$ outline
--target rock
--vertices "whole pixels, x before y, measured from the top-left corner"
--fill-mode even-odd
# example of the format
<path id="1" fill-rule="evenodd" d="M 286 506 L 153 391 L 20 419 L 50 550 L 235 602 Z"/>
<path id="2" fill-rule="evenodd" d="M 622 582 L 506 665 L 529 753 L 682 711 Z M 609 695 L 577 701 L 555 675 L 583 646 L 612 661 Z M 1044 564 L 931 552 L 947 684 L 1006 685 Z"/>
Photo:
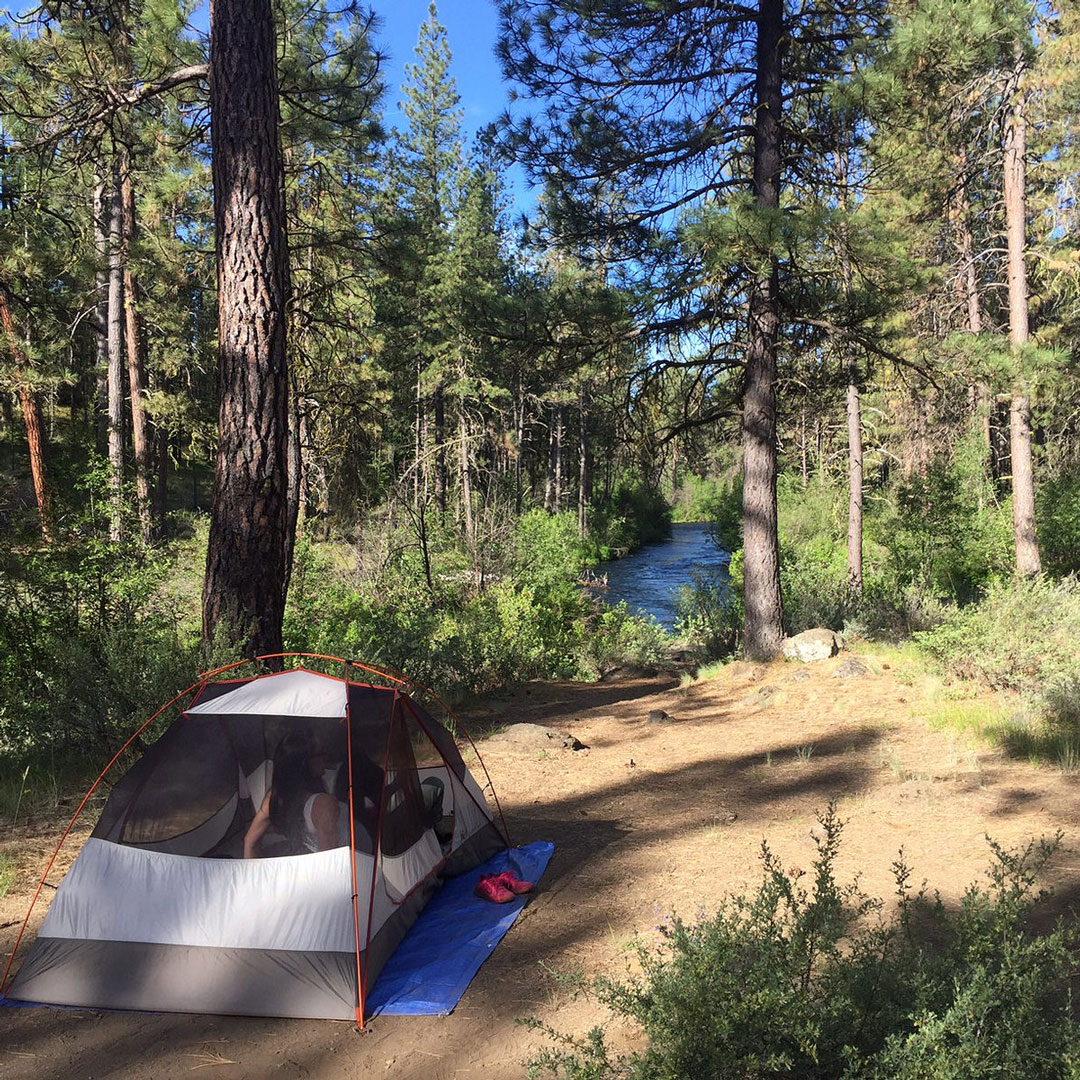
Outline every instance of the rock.
<path id="1" fill-rule="evenodd" d="M 856 678 L 868 674 L 868 668 L 854 657 L 848 657 L 840 664 L 832 675 L 837 678 Z"/>
<path id="2" fill-rule="evenodd" d="M 804 669 L 800 669 L 793 674 L 792 681 L 799 682 L 807 681 L 812 678 L 812 674 L 808 671 Z"/>
<path id="3" fill-rule="evenodd" d="M 784 658 L 800 660 L 805 663 L 823 660 L 836 655 L 841 647 L 840 639 L 834 631 L 824 628 L 814 628 L 784 640 L 782 647 Z"/>
<path id="4" fill-rule="evenodd" d="M 574 751 L 588 749 L 588 746 L 569 733 L 531 723 L 518 723 L 510 726 L 506 731 L 490 736 L 488 742 L 499 742 L 542 749 L 550 749 L 554 747 L 569 749 Z"/>
<path id="5" fill-rule="evenodd" d="M 766 685 L 759 688 L 756 695 L 761 702 L 767 701 L 775 695 L 780 692 L 779 687 L 772 685 Z"/>

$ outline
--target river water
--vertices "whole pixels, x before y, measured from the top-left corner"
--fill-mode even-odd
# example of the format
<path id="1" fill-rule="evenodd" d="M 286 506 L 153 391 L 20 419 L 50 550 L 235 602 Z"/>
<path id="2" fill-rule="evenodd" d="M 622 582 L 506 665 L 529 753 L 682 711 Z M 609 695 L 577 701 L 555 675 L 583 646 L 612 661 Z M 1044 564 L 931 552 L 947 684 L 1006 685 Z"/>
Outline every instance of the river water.
<path id="1" fill-rule="evenodd" d="M 691 570 L 725 567 L 730 556 L 715 545 L 709 535 L 709 525 L 698 523 L 677 523 L 672 526 L 672 539 L 646 546 L 622 559 L 601 563 L 595 572 L 600 575 L 607 574 L 609 587 L 600 594 L 607 603 L 614 606 L 624 599 L 632 610 L 655 617 L 668 631 L 674 628 L 678 595 L 681 586 L 691 584 Z"/>

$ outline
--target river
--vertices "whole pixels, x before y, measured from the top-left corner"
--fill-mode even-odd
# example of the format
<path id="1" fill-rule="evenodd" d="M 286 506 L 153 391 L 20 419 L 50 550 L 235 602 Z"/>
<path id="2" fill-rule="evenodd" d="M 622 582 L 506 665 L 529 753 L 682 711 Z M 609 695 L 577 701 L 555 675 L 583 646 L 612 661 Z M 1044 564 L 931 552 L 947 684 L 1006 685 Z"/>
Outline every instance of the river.
<path id="1" fill-rule="evenodd" d="M 708 525 L 700 523 L 677 523 L 672 526 L 672 536 L 669 540 L 647 545 L 625 558 L 601 563 L 595 573 L 608 576 L 608 588 L 600 594 L 607 603 L 615 605 L 624 600 L 632 610 L 655 617 L 660 624 L 670 631 L 674 628 L 679 588 L 690 583 L 692 569 L 725 567 L 730 556 L 716 546 L 710 538 Z"/>

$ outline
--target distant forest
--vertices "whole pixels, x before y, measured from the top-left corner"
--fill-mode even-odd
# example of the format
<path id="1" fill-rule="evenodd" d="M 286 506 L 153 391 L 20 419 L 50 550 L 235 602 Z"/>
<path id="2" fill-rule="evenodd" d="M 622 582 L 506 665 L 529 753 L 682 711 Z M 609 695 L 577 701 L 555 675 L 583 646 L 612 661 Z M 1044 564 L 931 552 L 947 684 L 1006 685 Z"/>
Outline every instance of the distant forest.
<path id="1" fill-rule="evenodd" d="M 1062 580 L 1080 566 L 1080 221 L 1080 8 L 1004 0 L 883 0 L 786 2 L 502 0 L 498 52 L 513 98 L 506 117 L 474 136 L 464 129 L 446 32 L 432 3 L 401 91 L 404 127 L 388 129 L 378 10 L 330 0 L 214 0 L 208 38 L 173 0 L 56 0 L 0 27 L 0 530 L 0 747 L 36 747 L 43 724 L 64 743 L 94 741 L 203 663 L 294 648 L 363 654 L 466 692 L 537 674 L 601 675 L 615 663 L 661 655 L 664 634 L 624 612 L 589 605 L 574 582 L 588 566 L 663 534 L 672 517 L 707 521 L 733 557 L 730 578 L 696 580 L 684 596 L 682 634 L 705 653 L 772 657 L 787 633 L 821 621 L 873 634 L 926 628 L 1002 583 Z M 515 208 L 503 177 L 516 162 L 538 194 L 527 216 Z"/>

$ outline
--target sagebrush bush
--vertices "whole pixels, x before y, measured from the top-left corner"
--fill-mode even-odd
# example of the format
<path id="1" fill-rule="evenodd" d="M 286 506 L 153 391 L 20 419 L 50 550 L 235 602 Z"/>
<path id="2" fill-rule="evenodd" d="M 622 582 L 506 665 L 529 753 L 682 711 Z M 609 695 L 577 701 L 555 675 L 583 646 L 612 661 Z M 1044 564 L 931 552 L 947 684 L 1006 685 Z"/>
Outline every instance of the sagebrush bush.
<path id="1" fill-rule="evenodd" d="M 1080 674 L 1080 583 L 1073 576 L 1056 582 L 1044 577 L 1024 580 L 1013 579 L 991 585 L 981 603 L 952 610 L 938 627 L 915 636 L 919 646 L 942 662 L 951 672 L 962 677 L 981 681 L 992 687 L 1036 694 L 1060 680 Z"/>
<path id="2" fill-rule="evenodd" d="M 1050 1080 L 1080 1075 L 1080 1029 L 1072 1019 L 1069 986 L 1077 935 L 1063 926 L 1040 934 L 1028 927 L 1037 900 L 1033 884 L 1058 842 L 1040 840 L 1017 852 L 994 846 L 989 889 L 969 888 L 956 911 L 909 886 L 910 871 L 901 858 L 896 862 L 897 902 L 895 911 L 835 877 L 841 825 L 832 806 L 820 819 L 823 833 L 811 871 L 786 870 L 763 844 L 763 880 L 755 895 L 729 897 L 714 915 L 690 923 L 675 917 L 662 929 L 659 946 L 640 943 L 635 954 L 641 973 L 625 980 L 597 979 L 590 987 L 614 1015 L 640 1025 L 647 1046 L 637 1052 L 615 1052 L 602 1027 L 579 1039 L 530 1022 L 554 1043 L 529 1063 L 529 1077 L 552 1075 L 574 1080 L 739 1080 L 788 1077 L 803 1080 L 885 1080 L 889 1078 L 975 1080 L 998 1075 L 1017 1080 Z"/>

